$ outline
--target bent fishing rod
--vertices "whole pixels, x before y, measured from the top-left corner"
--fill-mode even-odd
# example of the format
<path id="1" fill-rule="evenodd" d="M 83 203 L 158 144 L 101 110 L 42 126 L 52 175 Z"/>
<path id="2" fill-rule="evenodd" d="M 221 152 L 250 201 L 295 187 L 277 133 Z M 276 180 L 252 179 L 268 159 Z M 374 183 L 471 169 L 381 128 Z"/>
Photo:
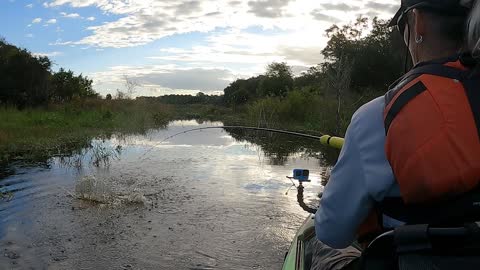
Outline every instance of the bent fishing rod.
<path id="1" fill-rule="evenodd" d="M 167 137 L 158 143 L 159 145 L 171 139 L 180 135 L 192 132 L 213 129 L 234 129 L 256 131 L 261 131 L 282 134 L 300 137 L 319 141 L 323 145 L 338 149 L 342 148 L 344 143 L 344 139 L 340 137 L 331 136 L 322 134 L 318 136 L 316 135 L 307 134 L 293 131 L 284 130 L 258 127 L 242 126 L 212 126 L 208 127 L 195 128 L 191 129 L 180 132 Z M 146 151 L 140 158 L 142 161 L 148 153 L 154 149 L 154 147 Z"/>
<path id="2" fill-rule="evenodd" d="M 159 143 L 161 143 L 180 135 L 191 132 L 212 129 L 236 129 L 256 131 L 262 131 L 275 133 L 295 136 L 304 138 L 313 139 L 319 141 L 324 145 L 339 149 L 343 147 L 344 142 L 343 138 L 327 135 L 319 135 L 319 136 L 292 131 L 275 129 L 267 128 L 256 127 L 242 126 L 213 126 L 209 127 L 204 127 L 191 129 L 180 132 L 172 135 L 166 138 Z"/>

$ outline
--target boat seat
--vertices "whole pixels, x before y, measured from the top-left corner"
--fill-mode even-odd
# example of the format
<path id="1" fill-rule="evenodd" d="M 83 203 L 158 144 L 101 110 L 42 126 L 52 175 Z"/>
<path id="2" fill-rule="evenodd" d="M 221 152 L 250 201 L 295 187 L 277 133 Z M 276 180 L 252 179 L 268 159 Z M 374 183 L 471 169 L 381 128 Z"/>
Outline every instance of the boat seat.
<path id="1" fill-rule="evenodd" d="M 372 270 L 396 269 L 401 270 L 435 270 L 452 269 L 456 270 L 473 269 L 480 269 L 480 223 L 470 223 L 463 226 L 455 227 L 434 227 L 426 224 L 414 225 L 405 225 L 383 234 L 376 238 L 363 253 L 359 263 L 359 269 Z"/>

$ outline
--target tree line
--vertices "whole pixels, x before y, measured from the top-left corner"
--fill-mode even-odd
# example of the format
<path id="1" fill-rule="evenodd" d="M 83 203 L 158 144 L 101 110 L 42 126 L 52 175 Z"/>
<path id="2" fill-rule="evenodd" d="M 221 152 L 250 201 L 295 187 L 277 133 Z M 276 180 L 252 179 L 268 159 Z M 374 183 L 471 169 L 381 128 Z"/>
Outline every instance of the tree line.
<path id="1" fill-rule="evenodd" d="M 309 69 L 298 76 L 294 76 L 291 68 L 285 63 L 273 63 L 268 66 L 264 74 L 246 79 L 238 79 L 231 83 L 224 91 L 224 102 L 231 106 L 245 104 L 267 97 L 276 97 L 285 98 L 290 92 L 301 91 L 330 96 L 335 96 L 340 88 L 345 88 L 346 93 L 360 94 L 373 91 L 380 93 L 385 92 L 390 84 L 404 72 L 404 64 L 406 53 L 401 37 L 395 30 L 387 27 L 388 22 L 376 19 L 370 20 L 364 17 L 360 17 L 353 23 L 342 26 L 334 25 L 326 31 L 326 35 L 329 39 L 327 45 L 321 52 L 325 61 Z M 345 86 L 340 86 L 342 80 L 347 81 Z M 349 73 L 346 79 L 345 73 Z"/>
<path id="2" fill-rule="evenodd" d="M 47 56 L 36 56 L 27 50 L 15 46 L 8 43 L 3 39 L 0 39 L 0 105 L 7 106 L 14 106 L 19 108 L 40 106 L 44 106 L 50 103 L 61 103 L 68 102 L 76 98 L 88 98 L 100 96 L 92 88 L 92 80 L 82 75 L 75 75 L 72 71 L 61 68 L 58 72 L 52 71 L 52 62 Z"/>
<path id="3" fill-rule="evenodd" d="M 141 97 L 136 99 L 148 99 L 170 104 L 209 104 L 233 106 L 253 104 L 264 99 L 275 98 L 282 100 L 292 97 L 298 101 L 301 98 L 320 97 L 338 100 L 338 105 L 349 97 L 361 97 L 372 92 L 379 94 L 384 93 L 390 84 L 404 72 L 404 64 L 406 53 L 401 36 L 393 30 L 387 27 L 387 21 L 359 17 L 355 22 L 342 26 L 334 25 L 325 31 L 329 40 L 327 45 L 321 52 L 324 62 L 312 67 L 299 75 L 294 75 L 291 67 L 284 63 L 271 63 L 264 74 L 245 79 L 237 79 L 224 89 L 224 96 L 208 95 L 201 93 L 194 95 L 169 95 L 153 98 Z M 77 98 L 96 98 L 100 96 L 92 89 L 92 80 L 82 75 L 75 75 L 72 71 L 61 69 L 57 72 L 52 71 L 52 62 L 47 56 L 35 56 L 27 50 L 19 48 L 0 38 L 0 105 L 15 106 L 20 108 L 34 106 L 42 106 L 51 103 L 65 103 Z M 127 93 L 120 92 L 114 97 L 107 95 L 107 99 L 128 97 L 138 84 L 127 82 Z"/>
<path id="4" fill-rule="evenodd" d="M 217 95 L 208 95 L 202 92 L 200 92 L 195 95 L 175 94 L 159 96 L 160 97 L 138 97 L 135 99 L 139 100 L 156 101 L 166 104 L 179 105 L 206 104 L 219 105 L 224 105 L 223 100 L 223 96 Z"/>

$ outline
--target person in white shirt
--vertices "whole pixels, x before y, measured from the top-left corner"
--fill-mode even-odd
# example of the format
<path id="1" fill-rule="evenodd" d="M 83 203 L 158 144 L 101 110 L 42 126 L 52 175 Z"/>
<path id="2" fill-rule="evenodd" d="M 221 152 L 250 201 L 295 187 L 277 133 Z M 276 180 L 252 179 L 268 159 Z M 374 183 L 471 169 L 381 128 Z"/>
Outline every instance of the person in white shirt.
<path id="1" fill-rule="evenodd" d="M 314 248 L 312 269 L 323 269 L 332 270 L 353 268 L 362 251 L 350 245 L 359 238 L 359 230 L 379 203 L 390 197 L 401 197 L 400 189 L 386 155 L 386 131 L 384 115 L 389 96 L 377 98 L 361 107 L 353 116 L 345 137 L 345 143 L 323 194 L 319 209 L 315 215 L 315 226 L 317 241 Z M 472 0 L 402 0 L 400 9 L 391 22 L 391 26 L 396 26 L 408 47 L 415 67 L 440 59 L 444 62 L 463 51 L 475 53 L 478 49 L 478 41 L 480 34 L 480 7 Z M 405 223 L 385 215 L 381 219 L 383 228 L 394 228 Z M 470 27 L 466 32 L 462 30 L 468 22 Z M 469 32 L 467 45 L 465 43 L 467 32 Z M 451 33 L 452 29 L 457 33 Z M 443 33 L 438 31 L 448 31 Z"/>

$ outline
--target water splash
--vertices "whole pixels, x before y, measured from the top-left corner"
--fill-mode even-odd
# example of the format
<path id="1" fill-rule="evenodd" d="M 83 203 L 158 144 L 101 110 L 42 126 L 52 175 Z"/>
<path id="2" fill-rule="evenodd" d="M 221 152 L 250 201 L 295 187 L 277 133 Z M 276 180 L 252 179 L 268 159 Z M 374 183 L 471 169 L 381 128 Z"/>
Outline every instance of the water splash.
<path id="1" fill-rule="evenodd" d="M 139 204 L 146 205 L 148 201 L 145 195 L 141 192 L 135 189 L 128 191 L 120 192 L 116 192 L 112 183 L 108 178 L 98 178 L 94 176 L 87 176 L 80 179 L 80 180 L 76 185 L 75 190 L 76 198 L 81 200 L 88 201 L 101 204 L 118 205 L 123 204 Z"/>
<path id="2" fill-rule="evenodd" d="M 75 189 L 76 197 L 79 199 L 99 203 L 112 203 L 114 200 L 114 194 L 112 190 L 108 187 L 104 181 L 100 180 L 93 176 L 84 177 L 76 184 Z"/>

